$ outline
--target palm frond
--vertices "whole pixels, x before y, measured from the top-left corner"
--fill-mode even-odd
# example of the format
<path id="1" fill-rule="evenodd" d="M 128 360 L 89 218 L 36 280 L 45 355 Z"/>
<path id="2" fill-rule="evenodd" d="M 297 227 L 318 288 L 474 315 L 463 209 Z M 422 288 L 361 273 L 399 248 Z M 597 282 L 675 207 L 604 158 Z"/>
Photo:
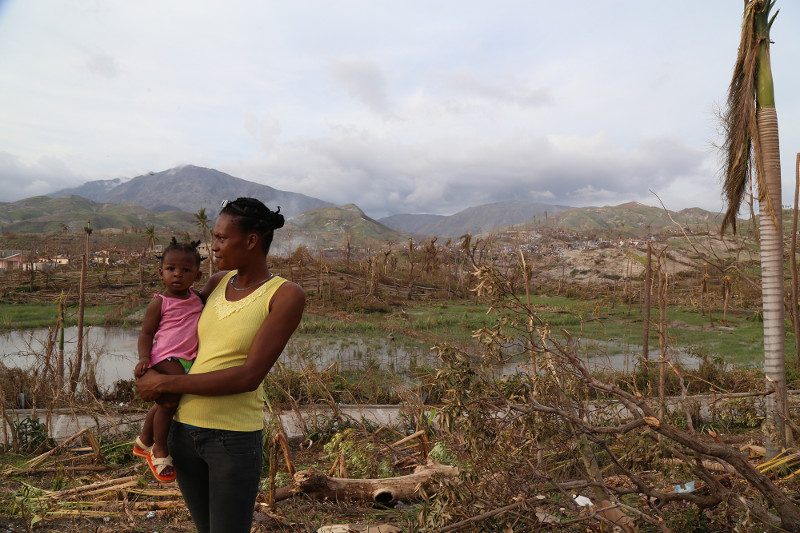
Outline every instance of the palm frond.
<path id="1" fill-rule="evenodd" d="M 752 1 L 746 3 L 738 52 L 727 97 L 727 105 L 722 118 L 725 137 L 723 145 L 723 153 L 725 157 L 725 170 L 723 184 L 723 193 L 728 207 L 722 222 L 722 232 L 729 224 L 736 233 L 736 217 L 747 189 L 753 167 L 753 133 L 756 129 L 755 103 L 757 56 L 757 43 L 754 37 L 754 7 Z"/>
<path id="2" fill-rule="evenodd" d="M 723 179 L 723 195 L 728 206 L 722 222 L 722 232 L 729 224 L 736 233 L 736 217 L 754 172 L 758 187 L 758 199 L 761 211 L 771 217 L 777 226 L 778 222 L 771 197 L 768 193 L 760 148 L 760 142 L 757 121 L 758 102 L 757 97 L 759 66 L 759 47 L 769 41 L 769 30 L 777 12 L 765 25 L 762 19 L 766 18 L 774 4 L 774 0 L 746 0 L 739 48 L 728 93 L 725 112 L 722 117 L 724 134 L 723 153 L 725 161 L 725 171 Z"/>

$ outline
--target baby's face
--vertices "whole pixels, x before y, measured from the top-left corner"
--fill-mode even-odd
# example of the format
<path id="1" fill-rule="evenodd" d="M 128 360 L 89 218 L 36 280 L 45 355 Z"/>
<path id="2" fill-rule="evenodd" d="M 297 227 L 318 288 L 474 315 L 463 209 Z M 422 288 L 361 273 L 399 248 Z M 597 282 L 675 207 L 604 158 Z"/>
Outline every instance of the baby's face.
<path id="1" fill-rule="evenodd" d="M 199 267 L 198 267 L 195 254 L 180 250 L 171 250 L 164 255 L 161 266 L 159 270 L 160 278 L 164 281 L 167 291 L 176 294 L 182 294 L 189 290 L 199 276 Z"/>

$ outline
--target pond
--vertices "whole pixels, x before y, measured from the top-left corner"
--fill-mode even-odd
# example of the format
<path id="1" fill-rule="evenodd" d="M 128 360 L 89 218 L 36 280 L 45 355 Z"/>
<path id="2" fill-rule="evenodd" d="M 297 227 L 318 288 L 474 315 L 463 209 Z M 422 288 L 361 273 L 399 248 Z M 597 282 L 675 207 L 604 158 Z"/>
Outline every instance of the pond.
<path id="1" fill-rule="evenodd" d="M 336 363 L 339 370 L 357 370 L 375 366 L 405 375 L 419 366 L 433 366 L 437 364 L 436 358 L 423 343 L 396 343 L 392 337 L 378 338 L 295 335 L 288 344 L 279 360 L 285 368 L 299 370 L 312 364 L 318 369 L 325 369 Z M 137 346 L 139 330 L 135 328 L 107 327 L 85 327 L 86 340 L 85 345 L 95 370 L 96 379 L 101 389 L 111 389 L 116 381 L 133 379 L 133 367 L 138 360 Z M 49 332 L 46 328 L 26 331 L 13 331 L 0 334 L 0 362 L 9 367 L 30 368 L 36 366 L 55 365 L 56 349 L 49 358 L 46 356 Z M 64 357 L 68 360 L 74 357 L 77 341 L 77 326 L 65 329 Z"/>
<path id="2" fill-rule="evenodd" d="M 95 369 L 96 378 L 101 388 L 110 389 L 117 380 L 132 379 L 133 368 L 138 360 L 137 350 L 138 330 L 115 327 L 85 327 L 85 348 Z M 52 353 L 48 356 L 49 338 L 51 334 L 47 328 L 33 330 L 16 330 L 0 334 L 0 362 L 9 367 L 30 368 L 36 365 L 43 367 L 47 365 L 56 366 L 57 346 L 52 349 Z M 78 334 L 78 327 L 70 327 L 65 329 L 64 357 L 66 362 L 65 374 L 69 375 L 69 361 L 75 356 Z"/>
<path id="3" fill-rule="evenodd" d="M 376 336 L 294 335 L 278 361 L 287 369 L 300 370 L 310 365 L 321 371 L 335 364 L 339 371 L 376 367 L 406 376 L 419 367 L 436 368 L 440 363 L 429 344 L 407 339 L 397 340 L 392 336 Z M 86 328 L 86 345 L 98 384 L 104 390 L 112 390 L 116 381 L 133 379 L 133 368 L 138 360 L 137 349 L 139 328 L 103 327 Z M 0 362 L 10 367 L 30 368 L 36 365 L 55 364 L 55 350 L 49 363 L 45 356 L 48 334 L 47 328 L 28 331 L 13 331 L 0 334 Z M 582 339 L 579 344 L 590 368 L 633 371 L 638 363 L 641 347 L 612 340 L 597 341 Z M 71 359 L 75 353 L 77 337 L 77 327 L 65 329 L 65 359 Z M 511 363 L 496 370 L 496 374 L 507 375 L 526 371 L 525 364 Z M 677 352 L 670 357 L 680 359 L 685 366 L 697 368 L 698 360 L 688 354 Z M 657 351 L 651 354 L 651 359 L 658 359 Z"/>

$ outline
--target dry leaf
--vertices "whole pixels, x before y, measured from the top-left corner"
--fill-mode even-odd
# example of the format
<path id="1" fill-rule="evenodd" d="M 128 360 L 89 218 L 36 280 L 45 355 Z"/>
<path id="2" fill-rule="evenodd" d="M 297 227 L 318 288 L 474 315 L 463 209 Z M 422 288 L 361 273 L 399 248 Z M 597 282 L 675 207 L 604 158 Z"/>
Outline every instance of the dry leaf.
<path id="1" fill-rule="evenodd" d="M 600 509 L 596 512 L 618 527 L 625 533 L 638 533 L 638 528 L 636 528 L 634 521 L 630 516 L 626 515 L 607 500 L 603 500 L 596 506 Z"/>
<path id="2" fill-rule="evenodd" d="M 535 511 L 536 516 L 538 520 L 542 523 L 558 524 L 560 522 L 558 518 L 551 514 L 540 509 Z"/>
<path id="3" fill-rule="evenodd" d="M 661 423 L 659 419 L 652 417 L 647 416 L 643 418 L 647 425 L 653 427 L 660 427 Z"/>
<path id="4" fill-rule="evenodd" d="M 750 458 L 762 457 L 766 457 L 766 451 L 765 447 L 752 444 L 748 444 L 741 447 L 739 451 L 743 451 L 747 450 Z"/>

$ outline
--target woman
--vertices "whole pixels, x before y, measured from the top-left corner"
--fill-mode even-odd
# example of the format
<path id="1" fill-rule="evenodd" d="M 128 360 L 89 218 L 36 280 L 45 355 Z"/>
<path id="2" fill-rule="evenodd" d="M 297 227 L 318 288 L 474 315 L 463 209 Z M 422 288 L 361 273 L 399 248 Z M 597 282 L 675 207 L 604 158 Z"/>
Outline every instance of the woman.
<path id="1" fill-rule="evenodd" d="M 196 361 L 187 375 L 164 375 L 149 371 L 136 382 L 139 395 L 150 402 L 163 394 L 182 394 L 170 432 L 169 445 L 180 488 L 198 531 L 202 533 L 249 532 L 260 478 L 264 416 L 262 382 L 300 322 L 305 302 L 305 294 L 299 286 L 269 272 L 266 260 L 274 230 L 283 226 L 284 217 L 253 198 L 239 198 L 234 201 L 224 201 L 213 231 L 214 241 L 212 249 L 221 271 L 211 277 L 200 293 L 206 304 L 198 324 L 199 347 Z"/>

